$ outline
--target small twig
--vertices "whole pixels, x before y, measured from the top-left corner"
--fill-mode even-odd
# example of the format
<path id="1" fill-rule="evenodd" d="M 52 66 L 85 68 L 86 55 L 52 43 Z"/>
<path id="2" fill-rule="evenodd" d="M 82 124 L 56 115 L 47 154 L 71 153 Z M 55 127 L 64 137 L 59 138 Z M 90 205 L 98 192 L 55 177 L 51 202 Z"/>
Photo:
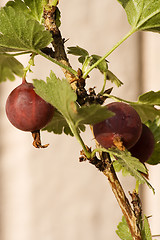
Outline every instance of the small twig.
<path id="1" fill-rule="evenodd" d="M 160 237 L 160 233 L 159 235 L 152 235 L 152 237 Z"/>
<path id="2" fill-rule="evenodd" d="M 137 223 L 137 219 L 126 196 L 124 191 L 118 179 L 112 164 L 109 158 L 105 158 L 106 168 L 103 172 L 103 174 L 107 177 L 110 184 L 113 192 L 116 198 L 121 209 L 123 214 L 125 217 L 131 233 L 133 240 L 142 240 L 141 235 L 140 229 Z M 103 160 L 104 162 L 103 154 L 101 157 Z"/>

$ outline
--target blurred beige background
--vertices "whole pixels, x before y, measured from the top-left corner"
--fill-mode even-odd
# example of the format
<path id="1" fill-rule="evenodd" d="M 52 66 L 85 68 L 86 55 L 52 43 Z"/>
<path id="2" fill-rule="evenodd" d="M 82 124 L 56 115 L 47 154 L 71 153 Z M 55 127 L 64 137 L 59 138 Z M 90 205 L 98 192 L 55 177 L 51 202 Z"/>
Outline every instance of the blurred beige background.
<path id="1" fill-rule="evenodd" d="M 21 79 L 17 78 L 15 82 L 8 82 L 0 84 L 0 94 L 1 98 L 0 107 L 0 196 L 0 240 L 94 240 L 119 239 L 115 232 L 117 225 L 121 219 L 122 215 L 118 205 L 114 197 L 106 178 L 92 166 L 85 162 L 80 164 L 78 160 L 81 148 L 74 138 L 68 137 L 64 135 L 60 136 L 42 132 L 42 143 L 51 143 L 47 149 L 34 149 L 32 146 L 32 138 L 30 133 L 21 132 L 12 126 L 7 119 L 5 113 L 5 101 L 11 90 L 21 83 Z M 62 34 L 65 39 L 70 39 L 65 43 L 66 47 L 78 45 L 86 49 L 92 54 L 104 55 L 117 41 L 127 33 L 130 28 L 124 11 L 117 1 L 107 0 L 71 0 L 67 1 L 61 0 L 59 6 L 62 13 L 62 23 L 61 28 Z M 159 64 L 160 48 L 159 35 L 150 33 L 137 33 L 124 43 L 108 58 L 109 62 L 109 68 L 124 82 L 124 86 L 119 89 L 115 87 L 114 93 L 121 97 L 132 100 L 136 100 L 139 94 L 149 90 L 159 90 L 160 84 L 159 85 L 160 68 Z M 142 188 L 141 194 L 143 199 L 144 212 L 148 215 L 152 215 L 150 221 L 152 229 L 152 234 L 160 234 L 160 206 L 159 202 L 160 194 L 159 184 L 160 180 L 160 167 L 150 167 L 150 181 L 157 191 L 155 196 L 146 187 Z M 48 76 L 51 68 L 60 77 L 64 77 L 60 69 L 56 66 L 43 59 L 40 57 L 36 57 L 36 65 L 33 70 L 35 72 L 28 75 L 28 79 L 30 82 L 33 78 L 44 79 Z M 135 180 L 131 177 L 123 178 L 120 173 L 119 175 L 128 197 L 128 191 L 134 189 Z M 88 86 L 101 86 L 101 76 L 95 69 L 88 81 Z M 94 146 L 93 137 L 88 130 L 83 136 L 87 144 Z M 79 65 L 76 58 L 69 56 L 72 65 L 77 69 Z M 28 56 L 18 57 L 26 67 Z M 1 7 L 7 1 L 1 1 Z"/>

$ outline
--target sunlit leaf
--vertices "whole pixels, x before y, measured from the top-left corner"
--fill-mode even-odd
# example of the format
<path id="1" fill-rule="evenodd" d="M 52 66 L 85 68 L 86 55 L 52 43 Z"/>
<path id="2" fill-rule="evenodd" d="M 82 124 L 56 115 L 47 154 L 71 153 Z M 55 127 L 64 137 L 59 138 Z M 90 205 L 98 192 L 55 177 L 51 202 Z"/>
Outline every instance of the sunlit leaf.
<path id="1" fill-rule="evenodd" d="M 141 30 L 145 30 L 149 31 L 160 32 L 160 0 L 118 0 L 125 10 L 128 18 L 128 21 L 132 27 L 134 31 Z"/>
<path id="2" fill-rule="evenodd" d="M 133 239 L 128 226 L 126 220 L 124 216 L 122 217 L 122 221 L 118 224 L 116 232 L 118 236 L 119 236 L 121 240 L 131 240 Z"/>
<path id="3" fill-rule="evenodd" d="M 12 52 L 27 51 L 36 52 L 36 50 L 46 47 L 52 40 L 51 35 L 48 31 L 45 31 L 44 26 L 40 25 L 36 20 L 28 18 L 22 11 L 17 11 L 11 7 L 5 7 L 0 9 L 0 52 Z"/>

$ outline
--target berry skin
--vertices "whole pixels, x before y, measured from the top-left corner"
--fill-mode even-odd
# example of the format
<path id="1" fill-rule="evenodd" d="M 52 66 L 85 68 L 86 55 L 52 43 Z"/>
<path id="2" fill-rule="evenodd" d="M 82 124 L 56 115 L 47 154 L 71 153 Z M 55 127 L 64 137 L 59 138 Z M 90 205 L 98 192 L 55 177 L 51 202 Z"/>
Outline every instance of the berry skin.
<path id="1" fill-rule="evenodd" d="M 33 84 L 31 83 L 27 83 L 26 80 L 23 80 L 22 84 L 17 87 L 12 91 L 8 97 L 6 104 L 6 113 L 9 120 L 15 127 L 23 131 L 28 131 L 33 132 L 39 130 L 45 126 L 46 126 L 48 122 L 52 119 L 54 112 L 54 107 L 45 101 L 35 93 Z"/>
<path id="2" fill-rule="evenodd" d="M 140 137 L 142 129 L 142 124 L 139 116 L 135 109 L 133 108 L 129 105 L 125 103 L 119 102 L 114 102 L 107 105 L 106 104 L 107 109 L 115 113 L 115 115 L 114 116 L 94 125 L 93 126 L 93 131 L 96 139 L 99 144 L 106 149 L 116 145 L 115 143 L 116 139 L 120 139 L 124 147 L 128 149 L 132 147 L 137 142 Z"/>
<path id="3" fill-rule="evenodd" d="M 143 163 L 147 161 L 151 156 L 154 150 L 155 142 L 154 137 L 150 129 L 144 124 L 142 124 L 142 132 L 141 136 L 136 144 L 129 150 L 133 156 L 137 158 Z"/>

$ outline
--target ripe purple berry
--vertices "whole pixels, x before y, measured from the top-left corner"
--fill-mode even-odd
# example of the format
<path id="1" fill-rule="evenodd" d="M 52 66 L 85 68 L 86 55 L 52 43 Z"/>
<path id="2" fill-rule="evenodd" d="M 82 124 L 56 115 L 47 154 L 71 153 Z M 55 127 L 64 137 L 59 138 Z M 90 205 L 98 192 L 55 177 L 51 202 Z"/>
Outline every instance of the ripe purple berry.
<path id="1" fill-rule="evenodd" d="M 133 156 L 139 159 L 142 163 L 147 162 L 147 161 L 151 156 L 154 150 L 155 142 L 154 137 L 150 129 L 144 124 L 142 124 L 142 132 L 141 136 L 136 144 L 129 150 Z"/>
<path id="2" fill-rule="evenodd" d="M 31 83 L 27 83 L 25 79 L 22 79 L 22 84 L 15 88 L 10 94 L 6 102 L 6 113 L 9 120 L 15 127 L 23 131 L 37 132 L 41 129 L 47 125 L 52 118 L 54 113 L 54 107 L 45 101 L 35 93 L 33 84 Z"/>
<path id="3" fill-rule="evenodd" d="M 93 131 L 96 139 L 98 143 L 106 149 L 116 145 L 115 143 L 117 139 L 121 141 L 124 147 L 128 149 L 132 147 L 137 142 L 140 137 L 142 129 L 142 124 L 139 116 L 135 109 L 133 108 L 129 105 L 125 103 L 119 102 L 114 102 L 107 105 L 107 109 L 115 113 L 115 115 L 114 116 L 96 124 L 93 127 Z"/>

